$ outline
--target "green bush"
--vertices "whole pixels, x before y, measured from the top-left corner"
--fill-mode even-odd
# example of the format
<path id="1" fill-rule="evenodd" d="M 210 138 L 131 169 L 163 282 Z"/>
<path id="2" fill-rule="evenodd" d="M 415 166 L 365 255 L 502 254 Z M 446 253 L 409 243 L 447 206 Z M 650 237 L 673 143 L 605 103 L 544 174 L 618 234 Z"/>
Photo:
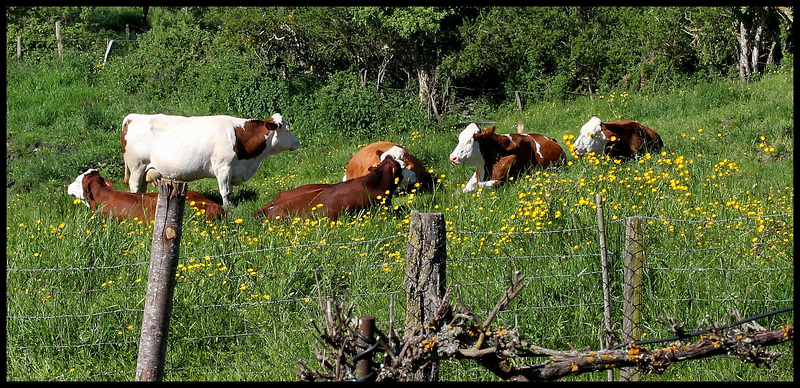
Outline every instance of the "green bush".
<path id="1" fill-rule="evenodd" d="M 164 17 L 154 24 L 151 30 L 138 39 L 137 46 L 121 63 L 108 64 L 109 70 L 117 79 L 124 91 L 132 94 L 141 93 L 149 99 L 166 100 L 178 94 L 195 92 L 200 70 L 210 58 L 208 56 L 213 38 L 209 32 L 201 29 L 190 20 Z"/>
<path id="2" fill-rule="evenodd" d="M 326 84 L 313 93 L 308 101 L 301 110 L 306 126 L 316 130 L 341 136 L 343 133 L 350 137 L 364 137 L 374 139 L 382 137 L 390 133 L 390 129 L 404 130 L 406 126 L 414 126 L 414 123 L 404 122 L 395 122 L 399 118 L 415 115 L 419 110 L 414 98 L 408 99 L 404 91 L 384 91 L 380 93 L 373 88 L 361 86 L 357 75 L 347 72 L 337 72 L 328 79 Z"/>

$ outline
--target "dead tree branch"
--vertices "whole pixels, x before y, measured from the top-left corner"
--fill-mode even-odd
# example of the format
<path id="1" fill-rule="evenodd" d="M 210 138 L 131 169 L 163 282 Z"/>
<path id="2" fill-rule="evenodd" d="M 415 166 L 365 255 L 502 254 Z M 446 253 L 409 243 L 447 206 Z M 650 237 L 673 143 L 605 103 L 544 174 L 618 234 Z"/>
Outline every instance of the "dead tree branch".
<path id="1" fill-rule="evenodd" d="M 753 324 L 741 330 L 733 328 L 722 329 L 712 324 L 697 342 L 684 344 L 679 340 L 666 347 L 649 349 L 635 343 L 616 349 L 563 351 L 544 348 L 522 339 L 518 333 L 503 327 L 492 328 L 492 323 L 499 312 L 507 308 L 524 286 L 523 277 L 517 273 L 510 279 L 511 285 L 482 323 L 458 297 L 458 308 L 452 308 L 449 289 L 442 299 L 435 299 L 436 309 L 433 319 L 424 327 L 411 329 L 403 337 L 392 329 L 388 336 L 379 333 L 377 341 L 383 351 L 377 358 L 376 381 L 408 381 L 416 371 L 432 362 L 445 359 L 470 359 L 506 381 L 531 381 L 556 380 L 565 376 L 633 366 L 646 373 L 661 373 L 674 363 L 722 355 L 734 355 L 743 362 L 769 366 L 783 353 L 769 352 L 764 348 L 793 340 L 794 332 L 793 323 L 770 331 Z M 320 364 L 321 371 L 313 370 L 299 361 L 300 371 L 296 372 L 303 381 L 331 381 L 354 380 L 355 357 L 361 352 L 357 345 L 357 319 L 353 317 L 353 305 L 345 310 L 345 302 L 319 302 L 325 317 L 326 327 L 321 330 L 312 322 L 319 338 L 315 346 L 315 355 Z M 667 317 L 666 322 L 679 333 L 683 327 L 673 317 Z M 540 363 L 530 363 L 530 358 L 548 358 Z"/>

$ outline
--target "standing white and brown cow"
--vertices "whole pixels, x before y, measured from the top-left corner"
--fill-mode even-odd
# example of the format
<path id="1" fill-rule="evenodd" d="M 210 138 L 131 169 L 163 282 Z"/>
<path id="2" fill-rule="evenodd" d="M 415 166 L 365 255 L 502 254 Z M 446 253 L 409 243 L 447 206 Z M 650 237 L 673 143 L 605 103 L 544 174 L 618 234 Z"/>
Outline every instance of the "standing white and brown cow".
<path id="1" fill-rule="evenodd" d="M 663 141 L 656 131 L 637 122 L 629 120 L 622 120 L 603 123 L 599 117 L 593 115 L 590 120 L 582 126 L 580 133 L 574 144 L 573 152 L 579 157 L 593 152 L 597 155 L 607 155 L 613 158 L 624 159 L 631 158 L 643 152 L 650 151 L 657 151 L 663 148 Z"/>
<path id="2" fill-rule="evenodd" d="M 230 205 L 232 187 L 251 179 L 262 161 L 269 156 L 285 151 L 299 149 L 300 142 L 293 134 L 288 124 L 278 112 L 267 120 L 256 120 L 239 118 L 225 115 L 188 117 L 159 114 L 129 114 L 123 119 L 121 139 L 125 168 L 124 183 L 129 185 L 131 192 L 146 192 L 146 181 L 152 182 L 160 178 L 190 181 L 206 178 L 216 178 L 224 206 Z"/>
<path id="3" fill-rule="evenodd" d="M 526 169 L 537 165 L 543 168 L 553 168 L 561 166 L 565 160 L 565 155 L 562 148 L 555 140 L 543 135 L 525 132 L 499 135 L 495 133 L 495 126 L 481 130 L 476 123 L 471 123 L 458 135 L 458 144 L 449 157 L 450 161 L 455 165 L 463 164 L 477 168 L 465 186 L 462 192 L 470 192 L 475 191 L 479 188 L 495 188 L 499 186 L 509 177 L 519 177 Z"/>

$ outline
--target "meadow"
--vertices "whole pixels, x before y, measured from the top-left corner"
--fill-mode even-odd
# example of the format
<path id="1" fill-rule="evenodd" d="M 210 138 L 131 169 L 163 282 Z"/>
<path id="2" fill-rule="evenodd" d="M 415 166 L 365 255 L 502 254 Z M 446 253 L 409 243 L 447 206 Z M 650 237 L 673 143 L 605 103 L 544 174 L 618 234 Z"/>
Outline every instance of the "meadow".
<path id="1" fill-rule="evenodd" d="M 567 149 L 589 117 L 637 120 L 661 133 L 665 149 L 628 162 L 570 155 L 566 166 L 558 170 L 535 170 L 501 188 L 464 194 L 461 190 L 472 171 L 447 161 L 463 124 L 392 129 L 383 135 L 348 136 L 335 128 L 304 127 L 303 117 L 286 117 L 303 146 L 298 150 L 268 157 L 252 180 L 234 188 L 235 205 L 221 221 L 208 221 L 189 211 L 185 216 L 164 380 L 264 381 L 295 380 L 296 359 L 314 366 L 310 318 L 319 318 L 318 295 L 347 295 L 360 315 L 373 315 L 382 331 L 404 324 L 403 280 L 410 209 L 444 214 L 447 228 L 448 283 L 475 313 L 486 316 L 517 269 L 530 278 L 527 288 L 497 320 L 537 345 L 558 349 L 599 347 L 603 324 L 595 193 L 603 196 L 610 257 L 615 328 L 620 330 L 624 218 L 643 216 L 648 264 L 643 318 L 645 339 L 670 337 L 666 316 L 685 323 L 687 332 L 737 320 L 731 315 L 751 316 L 793 305 L 793 68 L 780 68 L 749 85 L 725 80 L 667 92 L 632 94 L 624 91 L 560 101 L 528 104 L 521 113 L 512 102 L 468 121 L 493 121 L 498 133 L 511 133 L 520 119 L 528 130 L 555 138 Z M 122 160 L 119 148 L 119 123 L 128 108 L 158 109 L 97 84 L 67 68 L 55 70 L 9 64 L 7 72 L 6 381 L 129 381 L 134 379 L 153 224 L 103 218 L 66 194 L 66 186 L 87 168 L 97 168 L 122 191 Z M 339 182 L 350 154 L 376 139 L 401 142 L 426 164 L 437 180 L 433 190 L 400 192 L 391 208 L 378 207 L 335 222 L 316 219 L 285 222 L 253 219 L 254 212 L 283 190 L 304 184 Z M 793 341 L 768 350 L 786 352 L 769 369 L 724 357 L 675 364 L 664 372 L 644 375 L 643 381 L 793 381 Z M 497 381 L 493 375 L 468 362 L 444 362 L 441 381 Z M 793 322 L 792 312 L 758 320 L 768 330 Z M 189 188 L 219 199 L 214 180 L 190 182 Z M 567 381 L 605 381 L 606 373 L 592 373 L 563 379 Z"/>

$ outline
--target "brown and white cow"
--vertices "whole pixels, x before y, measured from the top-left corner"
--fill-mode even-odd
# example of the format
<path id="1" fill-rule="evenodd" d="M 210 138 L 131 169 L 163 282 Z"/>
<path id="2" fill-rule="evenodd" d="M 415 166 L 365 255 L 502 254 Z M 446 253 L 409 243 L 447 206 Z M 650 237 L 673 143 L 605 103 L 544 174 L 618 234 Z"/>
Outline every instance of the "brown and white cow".
<path id="1" fill-rule="evenodd" d="M 651 151 L 657 151 L 663 148 L 663 141 L 658 133 L 650 128 L 631 120 L 622 120 L 603 123 L 599 117 L 594 116 L 582 126 L 580 133 L 574 144 L 573 151 L 577 157 L 593 152 L 597 155 L 607 155 L 613 158 L 630 158 L 642 152 Z"/>
<path id="2" fill-rule="evenodd" d="M 465 186 L 462 192 L 471 192 L 481 188 L 494 188 L 499 186 L 509 177 L 517 177 L 530 167 L 539 165 L 543 168 L 554 168 L 562 165 L 566 157 L 561 146 L 554 140 L 544 135 L 532 133 L 495 134 L 495 126 L 481 130 L 476 123 L 471 123 L 459 134 L 458 144 L 449 157 L 450 161 L 455 165 L 463 164 L 478 168 Z"/>
<path id="3" fill-rule="evenodd" d="M 369 167 L 376 165 L 382 161 L 375 151 L 386 152 L 393 152 L 392 156 L 397 160 L 404 162 L 406 167 L 403 171 L 403 179 L 400 183 L 401 188 L 412 189 L 418 182 L 421 189 L 429 189 L 432 185 L 432 177 L 423 164 L 417 157 L 410 153 L 406 147 L 396 143 L 385 141 L 379 141 L 370 144 L 360 149 L 352 156 L 347 165 L 345 173 L 342 179 L 344 181 L 366 175 L 369 171 Z"/>
<path id="4" fill-rule="evenodd" d="M 115 218 L 125 218 L 141 220 L 147 222 L 154 218 L 157 204 L 158 193 L 131 193 L 113 189 L 113 181 L 103 178 L 96 169 L 89 169 L 80 175 L 68 187 L 68 194 L 80 199 L 83 203 L 93 211 L 100 210 L 102 214 L 110 215 Z M 218 219 L 225 215 L 225 210 L 217 203 L 197 191 L 188 191 L 186 198 L 187 204 L 199 213 L 204 214 L 207 219 Z"/>
<path id="5" fill-rule="evenodd" d="M 403 163 L 398 161 L 386 153 L 375 151 L 383 160 L 376 166 L 370 167 L 367 175 L 333 184 L 309 184 L 281 192 L 271 201 L 255 213 L 255 217 L 279 218 L 284 219 L 295 217 L 308 218 L 314 213 L 320 214 L 335 222 L 343 212 L 352 212 L 367 208 L 375 204 L 383 204 L 391 207 L 391 200 L 402 178 Z"/>
<path id="6" fill-rule="evenodd" d="M 267 121 L 246 119 L 223 115 L 186 117 L 160 114 L 151 115 L 139 114 L 130 114 L 123 119 L 121 139 L 125 168 L 124 183 L 128 184 L 131 192 L 146 192 L 146 181 L 154 181 L 161 177 L 184 181 L 191 181 L 204 178 L 216 178 L 224 206 L 230 205 L 232 187 L 249 180 L 256 172 L 261 162 L 269 156 L 288 150 L 297 150 L 301 144 L 293 134 L 288 124 L 281 115 L 276 113 Z"/>

